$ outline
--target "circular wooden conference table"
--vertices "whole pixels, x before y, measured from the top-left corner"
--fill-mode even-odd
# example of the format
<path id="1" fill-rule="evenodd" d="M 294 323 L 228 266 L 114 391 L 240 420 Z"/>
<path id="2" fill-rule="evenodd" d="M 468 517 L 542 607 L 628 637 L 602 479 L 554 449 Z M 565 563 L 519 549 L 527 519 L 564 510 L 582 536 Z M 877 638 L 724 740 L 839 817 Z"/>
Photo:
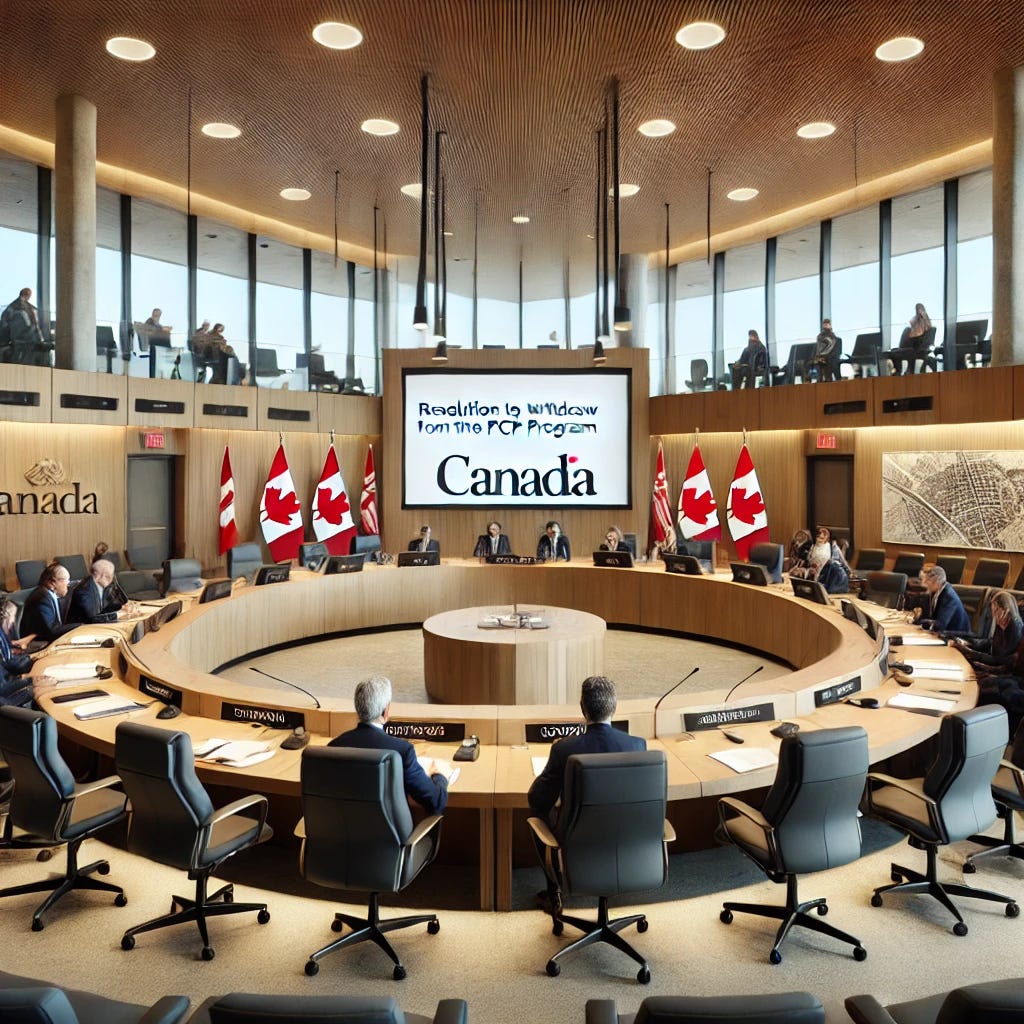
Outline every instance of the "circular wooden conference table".
<path id="1" fill-rule="evenodd" d="M 888 643 L 881 631 L 875 640 L 836 609 L 798 600 L 777 587 L 754 587 L 719 578 L 667 574 L 655 565 L 631 569 L 601 568 L 579 563 L 511 567 L 452 561 L 437 567 L 374 567 L 360 573 L 322 577 L 296 570 L 289 582 L 259 588 L 236 585 L 230 599 L 189 606 L 179 617 L 136 642 L 109 649 L 74 649 L 70 633 L 33 667 L 38 676 L 51 664 L 80 661 L 111 666 L 115 678 L 81 685 L 179 704 L 184 714 L 172 721 L 156 721 L 159 702 L 130 713 L 131 719 L 190 733 L 195 745 L 211 738 L 262 739 L 275 748 L 300 721 L 319 744 L 356 724 L 350 699 L 315 701 L 302 694 L 248 687 L 215 675 L 217 667 L 263 650 L 340 634 L 422 623 L 446 611 L 468 607 L 517 606 L 574 609 L 614 624 L 693 635 L 758 650 L 794 668 L 789 675 L 762 683 L 755 677 L 729 695 L 726 717 L 744 716 L 760 706 L 763 720 L 729 726 L 744 737 L 748 748 L 733 746 L 717 729 L 694 726 L 701 712 L 722 711 L 727 691 L 673 694 L 657 707 L 654 697 L 622 700 L 615 718 L 667 755 L 669 813 L 683 842 L 694 830 L 686 825 L 687 807 L 699 800 L 768 786 L 775 765 L 740 774 L 708 755 L 722 751 L 779 746 L 769 732 L 775 720 L 797 721 L 803 730 L 860 724 L 868 730 L 872 764 L 910 749 L 935 734 L 939 719 L 884 706 L 897 689 L 886 668 Z M 527 807 L 526 795 L 534 776 L 533 758 L 545 758 L 551 741 L 581 721 L 576 694 L 557 704 L 393 704 L 391 723 L 427 756 L 450 758 L 461 736 L 475 734 L 482 741 L 478 761 L 466 763 L 450 792 L 449 807 L 473 809 L 479 817 L 480 907 L 510 909 L 514 811 Z M 297 799 L 301 752 L 276 749 L 273 757 L 247 770 L 197 763 L 204 782 Z M 39 702 L 57 720 L 62 735 L 105 756 L 113 755 L 115 727 L 125 716 L 78 721 L 69 703 L 55 704 L 44 694 Z M 958 654 L 946 647 L 907 647 L 901 657 L 929 658 L 966 666 Z M 842 697 L 856 690 L 875 691 L 883 706 L 869 711 L 840 702 Z M 965 670 L 955 708 L 973 707 L 977 695 L 972 675 Z M 84 626 L 77 632 L 95 636 L 120 632 L 116 626 Z"/>

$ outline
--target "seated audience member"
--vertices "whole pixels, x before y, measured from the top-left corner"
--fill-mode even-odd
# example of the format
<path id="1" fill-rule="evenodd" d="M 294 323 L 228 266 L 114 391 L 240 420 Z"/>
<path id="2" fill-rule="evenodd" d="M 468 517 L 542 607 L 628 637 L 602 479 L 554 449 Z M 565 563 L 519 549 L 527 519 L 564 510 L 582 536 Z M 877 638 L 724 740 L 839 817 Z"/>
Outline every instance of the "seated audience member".
<path id="1" fill-rule="evenodd" d="M 84 623 L 91 624 L 110 623 L 136 615 L 135 603 L 129 601 L 115 580 L 115 571 L 113 563 L 101 557 L 92 563 L 89 577 L 79 582 L 72 594 L 67 619 L 68 623 Z"/>
<path id="2" fill-rule="evenodd" d="M 17 617 L 17 608 L 13 601 L 5 598 L 0 601 L 0 667 L 10 674 L 23 675 L 30 672 L 33 660 L 32 656 L 25 652 L 26 641 L 19 640 L 16 634 L 15 624 Z"/>
<path id="3" fill-rule="evenodd" d="M 215 323 L 212 329 L 208 332 L 198 348 L 194 348 L 194 356 L 212 364 L 212 376 L 208 383 L 227 384 L 227 359 L 235 355 L 234 349 L 227 341 L 224 335 L 224 325 L 220 323 Z"/>
<path id="4" fill-rule="evenodd" d="M 795 571 L 806 567 L 810 550 L 812 545 L 812 537 L 808 530 L 801 528 L 794 532 L 787 550 L 788 570 L 791 574 L 803 575 Z"/>
<path id="5" fill-rule="evenodd" d="M 977 705 L 1000 705 L 1006 709 L 1009 719 L 1009 733 L 1013 736 L 1024 715 L 1024 639 L 1022 639 L 1009 662 L 1003 666 L 974 665 L 978 686 L 978 694 Z"/>
<path id="6" fill-rule="evenodd" d="M 814 542 L 808 550 L 804 566 L 790 571 L 790 575 L 815 580 L 821 583 L 829 594 L 848 592 L 850 569 L 842 550 L 837 542 L 832 540 L 830 530 L 825 527 L 819 527 L 816 532 Z"/>
<path id="7" fill-rule="evenodd" d="M 52 345 L 44 340 L 39 323 L 37 307 L 31 303 L 32 289 L 26 287 L 21 290 L 18 296 L 0 313 L 0 345 L 5 351 L 5 361 L 28 365 L 49 366 Z"/>
<path id="8" fill-rule="evenodd" d="M 570 542 L 566 535 L 562 533 L 560 525 L 557 521 L 549 521 L 546 525 L 544 534 L 539 538 L 537 549 L 537 560 L 544 561 L 571 560 Z"/>
<path id="9" fill-rule="evenodd" d="M 616 550 L 628 550 L 628 546 L 625 544 L 622 531 L 618 526 L 612 525 L 607 530 L 604 542 L 599 545 L 599 550 L 615 551 Z"/>
<path id="10" fill-rule="evenodd" d="M 1006 590 L 999 590 L 993 596 L 990 605 L 994 626 L 991 637 L 973 639 L 961 637 L 950 641 L 974 667 L 983 666 L 990 671 L 998 667 L 1004 667 L 1011 662 L 1017 648 L 1024 636 L 1024 627 L 1016 598 Z"/>
<path id="11" fill-rule="evenodd" d="M 756 330 L 751 329 L 748 333 L 748 344 L 735 363 L 731 364 L 733 390 L 738 390 L 744 387 L 753 387 L 757 377 L 767 373 L 768 361 L 768 353 Z"/>
<path id="12" fill-rule="evenodd" d="M 420 535 L 409 542 L 408 547 L 408 551 L 426 552 L 435 551 L 439 553 L 440 549 L 438 541 L 431 538 L 431 528 L 427 525 L 423 525 L 420 530 Z"/>
<path id="13" fill-rule="evenodd" d="M 605 676 L 590 676 L 581 685 L 580 706 L 586 722 L 586 730 L 580 735 L 559 740 L 551 746 L 548 760 L 540 775 L 533 782 L 528 793 L 529 807 L 537 816 L 551 820 L 551 813 L 562 795 L 566 764 L 571 755 L 646 750 L 645 740 L 612 727 L 611 720 L 618 705 L 615 684 Z M 547 878 L 547 889 L 537 894 L 537 902 L 548 913 L 557 913 L 561 906 L 561 880 L 545 846 L 534 838 Z"/>
<path id="14" fill-rule="evenodd" d="M 928 567 L 922 574 L 922 581 L 928 595 L 919 624 L 924 628 L 936 631 L 971 632 L 970 619 L 958 595 L 947 582 L 945 570 L 939 565 Z"/>
<path id="15" fill-rule="evenodd" d="M 811 361 L 811 365 L 817 368 L 819 381 L 830 381 L 837 377 L 836 366 L 837 349 L 839 341 L 833 330 L 830 319 L 823 319 L 821 330 L 817 336 L 814 356 Z"/>
<path id="16" fill-rule="evenodd" d="M 67 569 L 58 563 L 51 563 L 43 569 L 38 585 L 27 598 L 23 610 L 21 624 L 22 630 L 35 635 L 39 639 L 48 643 L 74 628 L 75 624 L 67 624 L 62 610 L 63 599 L 67 596 L 70 580 L 70 575 Z"/>
<path id="17" fill-rule="evenodd" d="M 931 328 L 932 324 L 923 303 L 917 303 L 915 307 L 915 313 L 902 333 L 898 349 L 892 350 L 886 354 L 892 364 L 893 375 L 901 375 L 909 361 L 912 370 L 915 359 L 924 354 L 922 346 L 926 332 Z"/>
<path id="18" fill-rule="evenodd" d="M 385 676 L 375 676 L 358 684 L 354 696 L 354 706 L 360 721 L 355 728 L 341 734 L 330 741 L 329 746 L 396 750 L 402 757 L 405 792 L 430 815 L 444 812 L 448 800 L 447 781 L 452 772 L 451 764 L 438 760 L 432 761 L 425 770 L 419 765 L 413 745 L 405 739 L 394 737 L 384 731 L 384 724 L 388 721 L 392 696 L 392 683 Z"/>
<path id="19" fill-rule="evenodd" d="M 487 527 L 487 533 L 479 536 L 473 553 L 474 557 L 485 558 L 490 555 L 508 555 L 512 553 L 510 543 L 506 535 L 502 534 L 502 525 L 496 521 L 491 521 Z"/>

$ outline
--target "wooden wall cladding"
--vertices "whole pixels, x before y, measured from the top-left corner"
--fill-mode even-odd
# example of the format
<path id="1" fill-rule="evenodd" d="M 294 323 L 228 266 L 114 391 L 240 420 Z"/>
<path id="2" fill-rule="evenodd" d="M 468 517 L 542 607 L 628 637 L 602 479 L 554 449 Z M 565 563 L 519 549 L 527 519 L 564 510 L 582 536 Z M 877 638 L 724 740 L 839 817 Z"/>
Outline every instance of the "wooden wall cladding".
<path id="1" fill-rule="evenodd" d="M 703 421 L 692 425 L 704 432 L 724 432 L 738 430 L 755 430 L 760 428 L 761 390 L 770 393 L 772 389 L 743 389 L 737 392 L 723 391 L 707 392 L 704 397 Z"/>
<path id="2" fill-rule="evenodd" d="M 941 373 L 934 375 L 938 382 L 940 419 L 942 423 L 996 422 L 1012 420 L 1014 415 L 1014 367 L 991 367 L 952 373 Z"/>
<path id="3" fill-rule="evenodd" d="M 317 393 L 279 389 L 257 388 L 257 430 L 268 431 L 307 433 L 316 432 L 318 428 L 317 415 Z"/>
<path id="4" fill-rule="evenodd" d="M 1013 411 L 1012 415 L 1014 419 L 1024 419 L 1024 364 L 1011 366 L 1012 371 L 1013 407 Z"/>
<path id="5" fill-rule="evenodd" d="M 571 543 L 574 556 L 585 555 L 599 545 L 610 523 L 639 536 L 641 545 L 646 543 L 653 463 L 645 440 L 649 437 L 649 354 L 646 349 L 608 348 L 607 367 L 631 367 L 633 376 L 632 419 L 632 509 L 573 511 L 567 514 L 561 508 L 533 509 L 418 510 L 401 508 L 402 422 L 402 370 L 406 367 L 434 367 L 432 349 L 385 349 L 383 400 L 384 446 L 383 473 L 380 461 L 376 465 L 385 549 L 401 551 L 427 522 L 441 545 L 442 557 L 471 556 L 476 540 L 491 519 L 500 520 L 516 554 L 533 554 L 547 520 L 558 519 Z M 593 367 L 592 354 L 589 350 L 449 350 L 448 368 L 482 370 L 585 369 Z"/>
<path id="6" fill-rule="evenodd" d="M 320 391 L 317 395 L 317 416 L 321 431 L 326 432 L 333 430 L 338 434 L 365 434 L 378 435 L 382 433 L 382 417 L 383 403 L 381 398 L 365 396 L 343 396 Z"/>
<path id="7" fill-rule="evenodd" d="M 130 377 L 128 381 L 128 425 L 155 427 L 191 427 L 193 423 L 196 385 L 192 382 Z"/>
<path id="8" fill-rule="evenodd" d="M 194 426 L 199 427 L 210 427 L 227 431 L 240 430 L 255 430 L 257 425 L 257 400 L 256 389 L 251 387 L 202 384 L 195 384 Z"/>
<path id="9" fill-rule="evenodd" d="M 651 398 L 649 404 L 649 426 L 652 436 L 669 435 L 689 432 L 704 423 L 704 405 L 706 393 L 692 393 L 673 395 L 667 395 Z"/>
<path id="10" fill-rule="evenodd" d="M 128 423 L 127 378 L 117 375 L 90 372 L 56 369 L 52 371 L 51 421 L 55 423 L 123 426 Z M 94 401 L 101 403 L 107 408 L 81 407 Z"/>
<path id="11" fill-rule="evenodd" d="M 802 426 L 814 425 L 824 430 L 836 430 L 841 428 L 869 426 L 874 424 L 873 401 L 874 378 L 863 377 L 835 382 L 808 385 L 812 392 L 814 407 L 811 420 Z"/>
<path id="12" fill-rule="evenodd" d="M 898 376 L 880 377 L 873 381 L 874 405 L 874 422 L 877 426 L 931 424 L 940 419 L 939 387 L 939 373 L 921 373 Z"/>
<path id="13" fill-rule="evenodd" d="M 42 423 L 49 423 L 51 419 L 52 387 L 52 369 L 4 363 L 0 384 L 0 420 Z"/>

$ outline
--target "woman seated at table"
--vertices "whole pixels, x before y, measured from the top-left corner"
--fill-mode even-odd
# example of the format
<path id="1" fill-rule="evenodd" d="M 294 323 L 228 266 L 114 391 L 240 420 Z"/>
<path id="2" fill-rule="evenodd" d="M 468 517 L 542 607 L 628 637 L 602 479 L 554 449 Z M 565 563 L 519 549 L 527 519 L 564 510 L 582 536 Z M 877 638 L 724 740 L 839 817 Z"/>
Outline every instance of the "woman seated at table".
<path id="1" fill-rule="evenodd" d="M 991 637 L 977 638 L 959 637 L 950 642 L 976 669 L 981 668 L 989 672 L 1008 666 L 1024 636 L 1024 628 L 1016 598 L 1008 591 L 1000 590 L 993 595 L 990 605 L 994 626 Z"/>
<path id="2" fill-rule="evenodd" d="M 804 567 L 790 570 L 790 576 L 815 580 L 822 584 L 828 593 L 846 593 L 849 588 L 849 580 L 850 568 L 842 551 L 837 542 L 832 539 L 829 529 L 825 527 L 818 527 L 815 539 L 809 550 Z"/>
<path id="3" fill-rule="evenodd" d="M 624 539 L 621 529 L 617 525 L 613 525 L 608 528 L 606 534 L 605 541 L 599 545 L 599 550 L 606 551 L 624 550 L 631 551 L 631 549 Z"/>
<path id="4" fill-rule="evenodd" d="M 987 666 L 979 664 L 974 665 L 978 686 L 978 694 L 977 705 L 1000 705 L 1006 709 L 1009 719 L 1009 734 L 1013 735 L 1024 716 L 1024 641 L 1023 639 L 1014 652 L 1008 664 L 1001 666 Z"/>

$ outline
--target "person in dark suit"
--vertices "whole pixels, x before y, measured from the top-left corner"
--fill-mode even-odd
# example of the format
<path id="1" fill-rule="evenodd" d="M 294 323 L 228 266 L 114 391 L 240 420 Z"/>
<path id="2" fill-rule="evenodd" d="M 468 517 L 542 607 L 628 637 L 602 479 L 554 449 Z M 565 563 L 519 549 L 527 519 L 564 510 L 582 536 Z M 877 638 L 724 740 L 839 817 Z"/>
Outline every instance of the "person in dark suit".
<path id="1" fill-rule="evenodd" d="M 510 543 L 506 535 L 502 534 L 502 525 L 496 521 L 492 521 L 488 525 L 486 534 L 479 536 L 474 551 L 474 557 L 485 558 L 490 555 L 508 555 L 512 553 Z"/>
<path id="2" fill-rule="evenodd" d="M 57 563 L 52 563 L 43 570 L 38 585 L 26 600 L 22 615 L 21 628 L 24 633 L 33 634 L 42 641 L 50 642 L 74 628 L 76 624 L 66 624 L 62 606 L 70 583 L 70 574 L 65 567 Z"/>
<path id="3" fill-rule="evenodd" d="M 425 552 L 433 551 L 440 552 L 439 542 L 431 538 L 431 529 L 428 524 L 421 527 L 419 537 L 413 539 L 408 543 L 408 551 Z"/>
<path id="4" fill-rule="evenodd" d="M 537 560 L 544 561 L 571 560 L 571 551 L 569 539 L 561 530 L 560 524 L 556 521 L 550 521 L 546 524 L 545 531 L 539 539 L 537 547 Z"/>
<path id="5" fill-rule="evenodd" d="M 938 632 L 943 631 L 966 633 L 972 632 L 970 619 L 958 595 L 947 582 L 945 570 L 940 566 L 932 566 L 924 572 L 922 581 L 928 594 L 928 601 L 919 624 L 924 628 Z"/>
<path id="6" fill-rule="evenodd" d="M 135 608 L 115 581 L 115 570 L 112 562 L 101 558 L 92 563 L 89 577 L 79 582 L 72 594 L 67 619 L 68 623 L 86 623 L 91 624 L 110 623 L 133 616 Z"/>
<path id="7" fill-rule="evenodd" d="M 28 674 L 31 669 L 33 658 L 16 645 L 16 641 L 12 640 L 15 633 L 14 625 L 17 614 L 17 609 L 13 602 L 4 598 L 0 603 L 0 705 L 29 706 L 33 698 L 32 679 Z"/>
<path id="8" fill-rule="evenodd" d="M 564 738 L 552 745 L 547 763 L 541 773 L 534 781 L 528 793 L 528 802 L 533 813 L 547 819 L 562 795 L 567 760 L 573 755 L 646 750 L 646 741 L 612 727 L 611 720 L 618 704 L 614 683 L 605 676 L 590 676 L 582 682 L 580 704 L 586 723 L 586 730 L 577 736 Z M 548 848 L 535 838 L 539 856 L 547 877 L 547 889 L 537 894 L 538 905 L 553 916 L 561 911 L 561 880 Z"/>
<path id="9" fill-rule="evenodd" d="M 452 770 L 448 764 L 438 761 L 432 762 L 426 771 L 419 765 L 413 745 L 406 740 L 386 734 L 383 727 L 388 720 L 392 696 L 392 683 L 384 676 L 375 676 L 358 684 L 355 691 L 354 703 L 359 722 L 356 728 L 341 734 L 330 741 L 329 746 L 355 747 L 365 749 L 388 749 L 398 751 L 402 758 L 405 792 L 429 814 L 441 814 L 448 803 L 447 780 Z"/>

